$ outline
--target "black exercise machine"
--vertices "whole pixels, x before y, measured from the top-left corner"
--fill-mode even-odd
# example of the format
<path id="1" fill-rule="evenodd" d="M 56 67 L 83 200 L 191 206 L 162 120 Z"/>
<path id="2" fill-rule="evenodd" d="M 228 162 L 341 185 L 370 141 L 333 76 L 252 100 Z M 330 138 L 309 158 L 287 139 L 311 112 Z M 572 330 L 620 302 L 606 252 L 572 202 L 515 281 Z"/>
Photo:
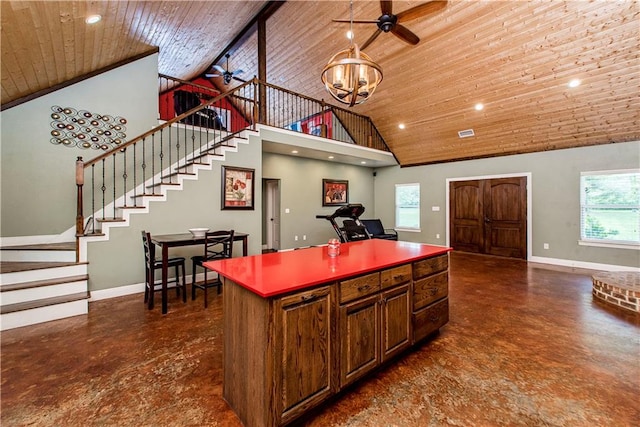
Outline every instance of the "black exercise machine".
<path id="1" fill-rule="evenodd" d="M 359 217 L 364 213 L 365 209 L 361 204 L 347 204 L 349 205 L 340 206 L 332 215 L 316 215 L 316 218 L 321 219 L 325 219 L 330 222 L 342 243 L 354 241 L 370 239 L 370 237 L 362 223 L 360 222 Z M 343 221 L 343 225 L 341 228 L 336 221 L 336 218 L 348 218 Z"/>

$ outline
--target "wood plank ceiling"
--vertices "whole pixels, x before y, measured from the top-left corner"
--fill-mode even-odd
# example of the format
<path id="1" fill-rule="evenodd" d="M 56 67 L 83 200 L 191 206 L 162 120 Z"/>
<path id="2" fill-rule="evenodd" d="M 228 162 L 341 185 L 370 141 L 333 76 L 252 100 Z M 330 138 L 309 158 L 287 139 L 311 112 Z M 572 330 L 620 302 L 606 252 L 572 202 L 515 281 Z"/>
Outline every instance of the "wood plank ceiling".
<path id="1" fill-rule="evenodd" d="M 384 80 L 373 97 L 353 110 L 371 117 L 402 166 L 407 166 L 627 141 L 640 140 L 640 2 L 629 0 L 615 1 L 553 0 L 507 1 L 453 0 L 427 16 L 402 23 L 422 39 L 417 46 L 408 45 L 390 33 L 382 33 L 365 51 L 384 69 Z M 50 1 L 1 1 L 2 105 L 159 47 L 159 72 L 187 80 L 202 74 L 267 2 L 257 1 L 106 1 L 102 2 Z M 349 45 L 345 36 L 350 24 L 332 23 L 332 19 L 349 19 L 349 1 L 298 1 L 285 2 L 267 21 L 267 78 L 269 82 L 318 99 L 332 100 L 321 85 L 320 72 L 331 56 Z M 231 49 L 230 70 L 242 69 L 241 78 L 248 79 L 257 74 L 257 38 L 255 33 Z M 377 19 L 381 14 L 379 1 L 354 1 L 354 19 Z M 376 29 L 375 24 L 353 24 L 357 43 L 363 44 Z M 415 1 L 393 1 L 393 12 L 397 14 L 421 3 Z M 83 18 L 92 13 L 102 14 L 102 22 L 88 27 Z M 459 139 L 458 130 L 474 129 L 475 137 Z M 583 82 L 577 89 L 566 86 L 575 77 Z M 484 110 L 475 111 L 475 103 L 484 103 Z M 227 90 L 219 78 L 213 81 Z"/>

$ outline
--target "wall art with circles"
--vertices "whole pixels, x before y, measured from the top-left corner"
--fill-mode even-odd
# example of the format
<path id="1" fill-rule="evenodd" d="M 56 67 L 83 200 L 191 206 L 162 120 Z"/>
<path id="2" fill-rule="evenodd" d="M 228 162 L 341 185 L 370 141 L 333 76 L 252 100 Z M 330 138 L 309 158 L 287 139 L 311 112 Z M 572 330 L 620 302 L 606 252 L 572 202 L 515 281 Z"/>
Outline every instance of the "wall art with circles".
<path id="1" fill-rule="evenodd" d="M 52 129 L 50 142 L 55 145 L 62 145 L 68 147 L 77 147 L 83 149 L 108 150 L 121 145 L 126 141 L 126 128 L 127 120 L 123 117 L 97 113 L 84 110 L 79 110 L 69 107 L 51 106 L 52 112 L 50 116 L 52 120 L 51 125 Z"/>

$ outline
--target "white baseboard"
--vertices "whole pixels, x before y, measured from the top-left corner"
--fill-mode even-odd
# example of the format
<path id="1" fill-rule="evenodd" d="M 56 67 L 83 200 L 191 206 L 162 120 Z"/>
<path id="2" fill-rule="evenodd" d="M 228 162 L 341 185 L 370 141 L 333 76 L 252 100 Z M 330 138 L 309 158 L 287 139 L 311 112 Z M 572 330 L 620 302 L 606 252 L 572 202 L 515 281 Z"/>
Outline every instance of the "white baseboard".
<path id="1" fill-rule="evenodd" d="M 100 290 L 94 290 L 90 292 L 91 296 L 89 302 L 119 297 L 139 293 L 143 293 L 145 288 L 145 283 L 138 283 L 140 284 L 135 284 Z"/>
<path id="2" fill-rule="evenodd" d="M 604 271 L 633 271 L 640 272 L 640 268 L 636 267 L 606 264 L 569 260 L 543 257 L 533 256 L 528 260 L 531 262 L 555 265 L 576 268 Z"/>
<path id="3" fill-rule="evenodd" d="M 89 302 L 130 295 L 138 293 L 143 293 L 145 289 L 145 284 L 142 283 L 122 286 L 100 290 L 92 290 Z M 204 273 L 198 273 L 196 276 L 196 281 L 204 280 Z M 191 284 L 191 275 L 187 273 L 186 278 L 187 284 Z M 211 272 L 207 274 L 209 278 L 216 277 L 211 274 L 217 274 L 215 273 Z M 171 283 L 167 288 L 172 289 L 176 286 L 175 285 Z M 172 280 L 173 276 L 168 278 Z"/>

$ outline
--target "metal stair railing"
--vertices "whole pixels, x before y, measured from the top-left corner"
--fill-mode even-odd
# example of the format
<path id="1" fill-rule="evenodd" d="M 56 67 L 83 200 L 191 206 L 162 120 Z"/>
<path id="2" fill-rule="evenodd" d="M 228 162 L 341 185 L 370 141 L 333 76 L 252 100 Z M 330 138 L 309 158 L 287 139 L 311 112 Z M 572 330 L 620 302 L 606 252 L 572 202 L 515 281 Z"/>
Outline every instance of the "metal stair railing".
<path id="1" fill-rule="evenodd" d="M 221 156 L 220 150 L 235 136 L 245 129 L 255 130 L 257 123 L 309 134 L 384 151 L 390 151 L 370 118 L 330 104 L 254 79 L 223 93 L 212 88 L 159 74 L 160 119 L 166 121 L 153 129 L 86 162 L 79 156 L 76 162 L 77 205 L 76 210 L 76 236 L 102 235 L 97 223 L 125 221 L 117 215 L 118 210 L 146 208 L 141 201 L 143 197 L 162 197 L 163 193 L 157 190 L 162 186 L 178 185 L 178 176 L 191 173 L 194 166 L 205 163 L 208 156 Z M 197 96 L 196 106 L 178 114 L 176 95 Z"/>
<path id="2" fill-rule="evenodd" d="M 101 235 L 96 224 L 101 222 L 124 221 L 116 215 L 119 209 L 136 209 L 145 207 L 140 202 L 141 198 L 163 196 L 157 189 L 163 185 L 178 185 L 177 177 L 182 174 L 193 174 L 189 170 L 193 165 L 202 164 L 209 155 L 221 155 L 220 148 L 228 144 L 229 140 L 240 131 L 248 128 L 255 129 L 254 115 L 245 116 L 244 111 L 255 111 L 256 99 L 246 97 L 250 93 L 258 93 L 250 88 L 257 83 L 250 81 L 226 93 L 211 96 L 206 102 L 179 115 L 151 130 L 86 162 L 79 156 L 76 162 L 77 205 L 76 210 L 76 236 Z M 211 126 L 212 113 L 223 113 L 220 104 L 222 99 L 232 99 L 239 108 L 231 112 L 230 120 L 239 131 L 222 129 L 217 126 Z"/>

